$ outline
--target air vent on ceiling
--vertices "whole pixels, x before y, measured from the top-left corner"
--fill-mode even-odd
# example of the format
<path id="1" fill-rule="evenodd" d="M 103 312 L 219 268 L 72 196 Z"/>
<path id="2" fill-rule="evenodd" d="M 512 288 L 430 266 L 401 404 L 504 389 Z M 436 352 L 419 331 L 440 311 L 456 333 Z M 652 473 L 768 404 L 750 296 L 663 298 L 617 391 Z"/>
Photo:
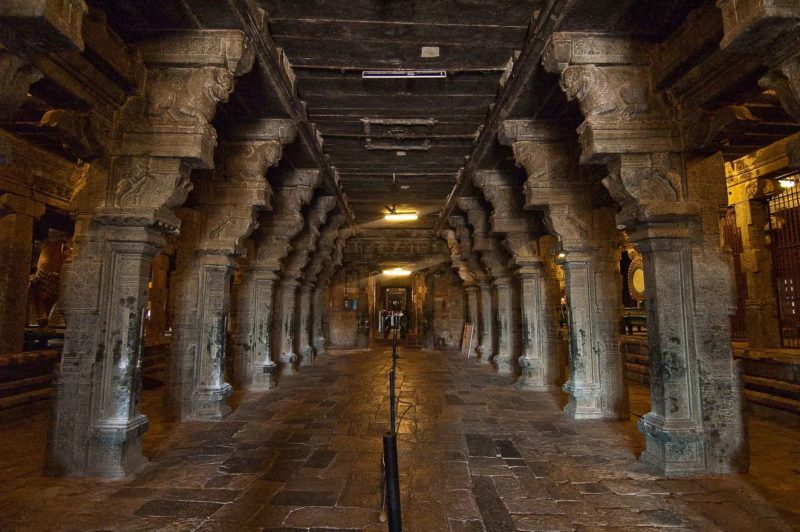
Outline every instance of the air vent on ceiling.
<path id="1" fill-rule="evenodd" d="M 444 70 L 364 70 L 362 73 L 362 79 L 397 79 L 420 78 L 430 79 L 431 78 L 446 78 L 448 73 Z"/>

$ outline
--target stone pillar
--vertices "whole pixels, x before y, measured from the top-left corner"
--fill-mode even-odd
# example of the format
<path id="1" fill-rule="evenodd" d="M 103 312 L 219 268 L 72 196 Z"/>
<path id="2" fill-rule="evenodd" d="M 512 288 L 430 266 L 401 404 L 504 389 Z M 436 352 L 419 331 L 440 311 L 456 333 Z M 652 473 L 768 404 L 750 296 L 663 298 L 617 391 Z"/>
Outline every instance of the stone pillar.
<path id="1" fill-rule="evenodd" d="M 467 354 L 467 358 L 477 358 L 478 354 L 478 334 L 480 318 L 479 305 L 480 290 L 477 284 L 472 284 L 465 287 L 465 290 L 467 298 L 467 308 L 468 320 L 473 326 L 473 333 L 474 338 L 471 344 L 470 350 Z"/>
<path id="2" fill-rule="evenodd" d="M 295 309 L 299 282 L 294 279 L 281 279 L 278 285 L 275 306 L 275 343 L 282 376 L 289 376 L 293 374 L 295 365 L 300 359 L 294 351 L 295 317 Z"/>
<path id="3" fill-rule="evenodd" d="M 317 345 L 321 343 L 321 350 L 324 351 L 323 312 L 323 290 L 318 288 L 319 283 L 327 283 L 327 278 L 323 278 L 323 270 L 327 262 L 331 261 L 340 226 L 345 222 L 344 214 L 331 214 L 320 232 L 316 249 L 303 273 L 303 284 L 301 288 L 300 313 L 299 312 L 297 351 L 301 358 L 301 365 L 310 365 L 317 354 L 316 349 Z"/>
<path id="4" fill-rule="evenodd" d="M 551 322 L 553 314 L 552 302 L 547 296 L 545 273 L 541 262 L 532 262 L 531 264 L 521 267 L 517 273 L 520 278 L 522 292 L 523 332 L 523 340 L 522 353 L 518 362 L 521 372 L 520 377 L 515 384 L 520 390 L 541 391 L 550 390 L 557 381 L 557 363 L 558 357 L 557 346 L 552 335 L 553 324 Z"/>
<path id="5" fill-rule="evenodd" d="M 740 257 L 742 270 L 747 280 L 746 320 L 748 345 L 754 348 L 777 348 L 781 346 L 781 337 L 772 272 L 772 256 L 767 246 L 769 215 L 766 198 L 748 198 L 735 204 L 736 223 L 741 232 L 743 250 Z"/>
<path id="6" fill-rule="evenodd" d="M 324 261 L 324 265 L 318 277 L 314 297 L 315 304 L 312 312 L 313 316 L 313 345 L 316 356 L 323 356 L 325 352 L 326 339 L 325 324 L 325 293 L 335 272 L 342 265 L 343 250 L 347 239 L 352 235 L 352 231 L 347 228 L 342 228 L 337 231 L 329 258 Z M 324 233 L 321 241 L 327 240 Z"/>
<path id="7" fill-rule="evenodd" d="M 596 35 L 555 33 L 543 54 L 546 70 L 561 73 L 561 83 L 568 99 L 577 99 L 585 120 L 579 129 L 582 163 L 607 163 L 610 175 L 602 181 L 620 207 L 615 219 L 617 226 L 630 231 L 630 239 L 643 255 L 647 292 L 648 336 L 651 371 L 652 410 L 639 421 L 639 429 L 645 434 L 646 448 L 640 459 L 669 476 L 744 471 L 748 466 L 748 454 L 741 408 L 741 383 L 732 355 L 729 314 L 733 301 L 730 264 L 721 250 L 719 234 L 719 211 L 726 203 L 724 164 L 720 154 L 704 161 L 682 152 L 681 133 L 661 105 L 664 101 L 653 96 L 648 60 L 647 49 L 629 41 Z M 734 34 L 728 28 L 747 24 L 766 5 L 762 2 L 721 2 L 727 45 Z M 727 8 L 744 10 L 730 18 Z M 636 97 L 618 97 L 623 92 Z M 765 27 L 757 23 L 756 33 Z M 593 54 L 586 50 L 604 50 Z"/>
<path id="8" fill-rule="evenodd" d="M 213 177 L 200 181 L 199 210 L 183 209 L 183 229 L 179 244 L 177 268 L 172 280 L 175 291 L 173 314 L 175 319 L 170 394 L 174 415 L 182 419 L 221 419 L 231 411 L 227 403 L 233 388 L 224 380 L 231 278 L 238 265 L 235 258 L 245 253 L 244 241 L 254 229 L 258 212 L 270 208 L 271 190 L 265 178 L 268 169 L 280 160 L 282 145 L 294 140 L 294 128 L 289 121 L 263 120 L 238 126 L 234 131 L 225 131 L 227 139 L 221 149 L 223 163 L 216 171 Z"/>
<path id="9" fill-rule="evenodd" d="M 304 223 L 302 208 L 310 202 L 314 190 L 320 183 L 320 173 L 316 170 L 296 170 L 275 176 L 276 184 L 273 199 L 273 212 L 260 214 L 259 227 L 252 236 L 256 244 L 256 255 L 244 272 L 239 301 L 236 337 L 237 351 L 236 379 L 245 389 L 258 391 L 272 389 L 275 385 L 275 370 L 277 366 L 272 355 L 274 343 L 273 327 L 277 310 L 272 311 L 279 301 L 279 290 L 275 290 L 275 283 L 279 278 L 281 263 L 291 250 L 290 240 L 303 229 Z"/>
<path id="10" fill-rule="evenodd" d="M 525 168 L 528 178 L 525 185 L 525 209 L 542 209 L 545 213 L 545 224 L 560 240 L 566 279 L 567 303 L 569 310 L 569 345 L 570 377 L 563 389 L 571 396 L 565 412 L 576 419 L 627 419 L 629 412 L 623 362 L 619 347 L 619 315 L 621 308 L 620 276 L 614 261 L 619 240 L 612 209 L 592 205 L 610 202 L 607 195 L 576 168 L 571 167 L 569 154 L 563 142 L 567 134 L 550 125 L 527 121 L 506 121 L 501 132 L 501 141 L 512 146 L 517 163 Z"/>
<path id="11" fill-rule="evenodd" d="M 2 302 L 0 322 L 0 354 L 23 351 L 24 330 L 27 325 L 28 309 L 28 289 L 33 250 L 33 227 L 35 220 L 44 214 L 45 206 L 32 199 L 9 193 L 0 194 L 0 262 L 4 265 L 0 272 L 0 298 Z"/>
<path id="12" fill-rule="evenodd" d="M 108 157 L 92 162 L 77 185 L 74 201 L 77 214 L 74 260 L 65 265 L 64 286 L 65 340 L 48 443 L 47 471 L 56 474 L 89 475 L 116 477 L 128 475 L 145 462 L 139 448 L 148 420 L 140 413 L 141 357 L 150 262 L 164 244 L 164 233 L 177 232 L 180 222 L 172 210 L 183 203 L 192 186 L 188 176 L 192 168 L 212 168 L 216 133 L 211 125 L 218 102 L 226 100 L 233 88 L 233 76 L 248 72 L 254 59 L 241 31 L 215 31 L 211 32 L 177 32 L 164 39 L 140 44 L 142 55 L 149 69 L 145 88 L 122 108 L 112 131 L 102 131 L 93 136 L 107 143 Z"/>
<path id="13" fill-rule="evenodd" d="M 569 379 L 563 388 L 569 395 L 569 403 L 565 409 L 566 414 L 576 419 L 625 419 L 629 418 L 627 385 L 624 376 L 623 362 L 619 347 L 619 317 L 621 306 L 621 276 L 618 270 L 618 255 L 612 241 L 591 249 L 565 249 L 565 256 L 562 260 L 566 276 L 567 306 L 569 310 Z M 604 222 L 613 222 L 613 211 L 608 210 Z"/>
<path id="14" fill-rule="evenodd" d="M 325 289 L 328 287 L 319 285 L 314 288 L 312 298 L 311 339 L 315 357 L 320 357 L 325 355 L 325 345 L 326 341 L 325 337 L 324 324 L 325 294 Z"/>
<path id="15" fill-rule="evenodd" d="M 495 356 L 492 361 L 498 374 L 507 375 L 513 373 L 513 362 L 515 353 L 513 335 L 513 310 L 511 288 L 511 277 L 506 275 L 499 275 L 494 278 L 493 286 L 497 295 L 497 351 Z"/>
<path id="16" fill-rule="evenodd" d="M 467 260 L 463 257 L 459 238 L 454 230 L 449 229 L 442 231 L 441 236 L 447 242 L 450 253 L 452 267 L 457 271 L 463 283 L 467 298 L 468 321 L 477 327 L 478 312 L 477 308 L 478 304 L 477 294 L 476 277 L 470 270 Z M 451 216 L 450 223 L 455 226 L 459 226 L 465 223 L 462 217 Z M 470 347 L 470 352 L 466 353 L 468 358 L 477 357 L 477 346 L 473 344 Z"/>
<path id="17" fill-rule="evenodd" d="M 487 278 L 479 282 L 480 300 L 480 309 L 481 327 L 480 344 L 478 351 L 480 356 L 479 361 L 482 364 L 489 364 L 494 353 L 494 345 L 495 341 L 494 334 L 494 313 L 491 281 Z"/>
<path id="18" fill-rule="evenodd" d="M 275 306 L 276 311 L 275 332 L 275 344 L 281 366 L 282 376 L 293 375 L 295 363 L 302 365 L 310 365 L 310 360 L 305 363 L 301 360 L 302 354 L 297 352 L 295 343 L 297 312 L 298 288 L 310 255 L 315 250 L 320 234 L 320 227 L 326 222 L 328 214 L 337 204 L 334 196 L 318 196 L 314 200 L 305 220 L 305 227 L 291 242 L 291 251 L 283 263 L 281 270 L 281 278 Z M 308 357 L 313 357 L 313 351 Z"/>

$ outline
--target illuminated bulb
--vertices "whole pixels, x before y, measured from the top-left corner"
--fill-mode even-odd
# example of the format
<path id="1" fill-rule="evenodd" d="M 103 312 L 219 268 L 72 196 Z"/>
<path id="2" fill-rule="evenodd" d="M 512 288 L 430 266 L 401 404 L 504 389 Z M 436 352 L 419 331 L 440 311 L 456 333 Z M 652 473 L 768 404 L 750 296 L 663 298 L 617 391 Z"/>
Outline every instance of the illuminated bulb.
<path id="1" fill-rule="evenodd" d="M 558 258 L 561 259 L 565 258 L 566 256 L 567 255 L 563 252 L 561 252 L 558 254 Z"/>
<path id="2" fill-rule="evenodd" d="M 390 276 L 407 276 L 411 274 L 411 271 L 399 267 L 387 270 L 383 270 L 383 275 Z"/>
<path id="3" fill-rule="evenodd" d="M 794 179 L 780 179 L 779 182 L 781 188 L 787 188 L 785 189 L 793 188 L 797 185 Z"/>
<path id="4" fill-rule="evenodd" d="M 416 212 L 411 212 L 407 213 L 400 213 L 388 214 L 383 218 L 387 221 L 399 222 L 404 221 L 414 221 L 418 219 L 418 216 Z"/>

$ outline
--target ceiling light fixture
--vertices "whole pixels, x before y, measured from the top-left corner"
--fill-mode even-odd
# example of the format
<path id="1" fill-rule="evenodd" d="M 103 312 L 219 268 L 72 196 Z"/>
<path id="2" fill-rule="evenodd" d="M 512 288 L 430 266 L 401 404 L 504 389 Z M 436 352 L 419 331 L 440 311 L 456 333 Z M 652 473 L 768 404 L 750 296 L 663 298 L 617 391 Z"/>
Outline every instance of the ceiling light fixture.
<path id="1" fill-rule="evenodd" d="M 383 275 L 392 277 L 409 276 L 412 271 L 398 267 L 393 269 L 383 270 Z"/>
<path id="2" fill-rule="evenodd" d="M 448 73 L 444 70 L 364 70 L 362 73 L 362 79 L 401 79 L 416 78 L 421 79 L 446 78 Z"/>
<path id="3" fill-rule="evenodd" d="M 391 186 L 392 198 L 392 205 L 384 205 L 388 212 L 384 217 L 385 221 L 395 222 L 414 221 L 418 219 L 418 215 L 415 211 L 401 212 L 397 211 L 396 193 L 397 189 L 396 176 L 394 172 Z"/>

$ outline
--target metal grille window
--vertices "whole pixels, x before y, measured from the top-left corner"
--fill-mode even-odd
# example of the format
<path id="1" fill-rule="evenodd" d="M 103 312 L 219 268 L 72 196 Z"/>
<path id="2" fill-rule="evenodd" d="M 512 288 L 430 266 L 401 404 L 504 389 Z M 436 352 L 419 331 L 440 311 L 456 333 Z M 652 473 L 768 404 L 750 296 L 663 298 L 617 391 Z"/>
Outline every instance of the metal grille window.
<path id="1" fill-rule="evenodd" d="M 735 207 L 728 207 L 725 217 L 721 221 L 721 230 L 725 244 L 731 249 L 733 257 L 734 274 L 736 294 L 736 312 L 731 318 L 731 336 L 734 341 L 745 341 L 747 337 L 746 314 L 746 301 L 748 297 L 747 280 L 741 266 L 741 255 L 743 248 L 741 231 L 736 222 Z"/>
<path id="2" fill-rule="evenodd" d="M 782 193 L 773 197 L 769 201 L 771 248 L 775 283 L 783 347 L 800 348 L 800 185 L 787 189 Z"/>

